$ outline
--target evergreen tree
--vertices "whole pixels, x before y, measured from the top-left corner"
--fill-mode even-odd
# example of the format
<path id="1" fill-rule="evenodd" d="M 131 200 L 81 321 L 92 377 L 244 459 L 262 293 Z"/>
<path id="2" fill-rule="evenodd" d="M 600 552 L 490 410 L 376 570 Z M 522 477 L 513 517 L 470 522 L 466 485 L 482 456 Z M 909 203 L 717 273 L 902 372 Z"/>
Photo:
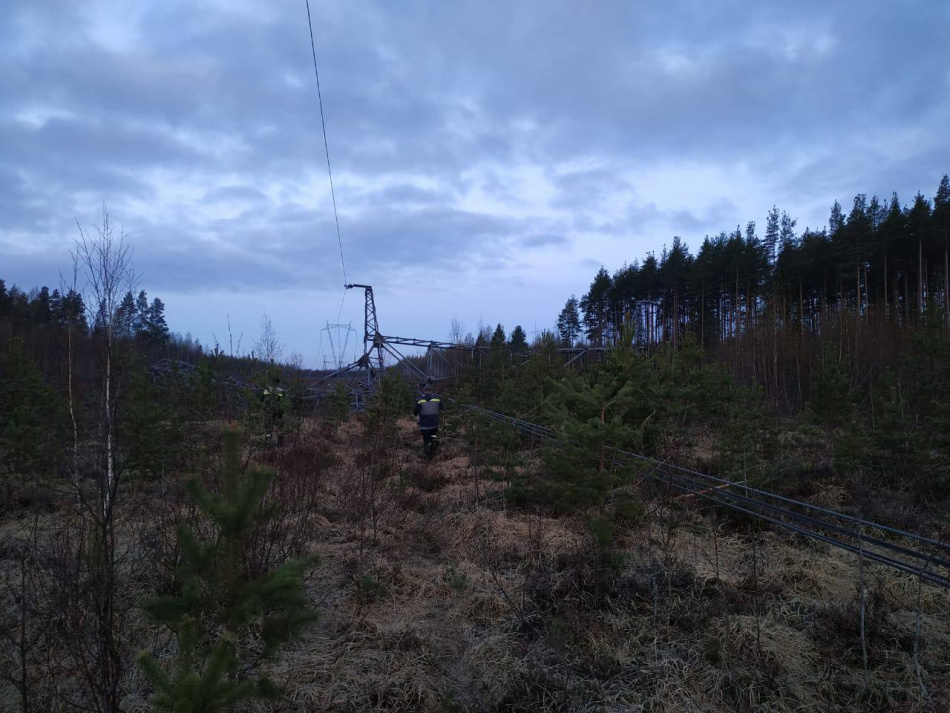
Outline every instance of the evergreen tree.
<path id="1" fill-rule="evenodd" d="M 272 696 L 276 689 L 266 677 L 255 675 L 258 661 L 248 634 L 252 629 L 260 638 L 265 655 L 270 655 L 316 617 L 304 594 L 304 572 L 314 565 L 315 558 L 291 560 L 255 578 L 246 569 L 245 550 L 256 524 L 271 513 L 274 506 L 263 506 L 264 496 L 275 473 L 270 470 L 253 466 L 241 472 L 241 435 L 235 429 L 224 432 L 220 494 L 211 494 L 199 480 L 191 479 L 187 485 L 190 495 L 213 526 L 215 535 L 203 541 L 184 524 L 178 530 L 181 559 L 176 575 L 176 594 L 147 600 L 142 607 L 155 622 L 171 630 L 177 638 L 178 652 L 175 664 L 168 672 L 147 652 L 138 657 L 146 677 L 156 690 L 153 702 L 157 709 L 173 712 L 206 713 L 231 710 L 236 703 L 251 696 Z"/>
<path id="2" fill-rule="evenodd" d="M 80 325 L 83 331 L 86 329 L 85 306 L 81 294 L 70 288 L 67 293 L 61 296 L 59 300 L 51 303 L 52 315 L 53 320 L 59 325 L 64 327 L 70 325 Z"/>
<path id="3" fill-rule="evenodd" d="M 775 465 L 776 447 L 779 442 L 779 422 L 766 407 L 761 389 L 754 385 L 750 387 L 737 387 L 728 401 L 728 412 L 722 437 L 719 444 L 718 463 L 723 477 L 763 487 L 767 485 L 780 473 Z"/>
<path id="4" fill-rule="evenodd" d="M 935 208 L 945 207 L 950 205 L 950 177 L 946 173 L 942 178 L 934 199 L 934 206 Z"/>
<path id="5" fill-rule="evenodd" d="M 169 330 L 164 315 L 164 303 L 158 298 L 154 298 L 148 310 L 147 317 L 146 336 L 150 344 L 155 345 L 163 345 L 169 340 Z"/>
<path id="6" fill-rule="evenodd" d="M 29 315 L 29 296 L 14 284 L 9 291 L 10 315 L 14 322 L 27 322 Z"/>
<path id="7" fill-rule="evenodd" d="M 524 330 L 520 325 L 516 325 L 511 334 L 508 346 L 512 353 L 518 354 L 527 351 L 527 338 Z"/>
<path id="8" fill-rule="evenodd" d="M 867 454 L 870 466 L 874 468 L 887 484 L 899 486 L 911 485 L 922 495 L 929 495 L 926 481 L 928 453 L 923 432 L 916 426 L 910 406 L 898 387 L 897 380 L 893 372 L 885 371 L 875 391 L 875 402 L 872 446 Z"/>
<path id="9" fill-rule="evenodd" d="M 132 326 L 136 338 L 142 338 L 147 335 L 149 323 L 149 305 L 146 292 L 145 290 L 141 290 L 135 300 L 135 313 L 134 322 Z"/>
<path id="10" fill-rule="evenodd" d="M 350 392 L 344 384 L 336 383 L 325 401 L 327 407 L 324 415 L 324 419 L 331 429 L 334 429 L 345 421 L 351 409 L 351 404 L 352 398 Z"/>
<path id="11" fill-rule="evenodd" d="M 850 381 L 849 366 L 845 360 L 841 358 L 833 347 L 826 346 L 812 376 L 812 384 L 810 404 L 813 411 L 826 424 L 836 426 L 850 414 Z"/>
<path id="12" fill-rule="evenodd" d="M 365 424 L 366 432 L 372 435 L 378 445 L 389 446 L 394 443 L 398 436 L 398 419 L 406 413 L 407 405 L 416 402 L 412 391 L 406 380 L 394 374 L 387 374 L 379 381 L 379 386 L 361 415 Z M 474 373 L 481 375 L 488 371 L 479 369 Z"/>
<path id="13" fill-rule="evenodd" d="M 942 284 L 943 290 L 943 305 L 945 319 L 950 319 L 950 177 L 944 174 L 934 199 L 934 207 L 932 215 L 932 232 L 935 240 L 937 273 L 941 272 L 939 267 L 942 261 L 943 271 L 942 279 L 936 279 L 935 284 Z"/>
<path id="14" fill-rule="evenodd" d="M 911 292 L 916 294 L 916 303 L 918 314 L 924 316 L 926 310 L 927 280 L 925 262 L 929 250 L 931 239 L 931 209 L 930 202 L 919 192 L 915 197 L 914 203 L 907 215 L 907 222 L 908 236 L 913 242 L 914 256 L 912 260 L 916 280 L 911 279 L 911 284 L 916 283 Z"/>
<path id="15" fill-rule="evenodd" d="M 787 213 L 783 211 L 780 219 L 779 240 L 779 245 L 783 247 L 793 245 L 796 239 L 795 228 L 798 221 L 790 217 Z"/>
<path id="16" fill-rule="evenodd" d="M 618 350 L 610 363 L 588 374 L 572 376 L 549 383 L 552 389 L 548 419 L 562 436 L 559 446 L 548 450 L 543 458 L 553 481 L 541 487 L 558 507 L 564 510 L 596 508 L 603 512 L 610 492 L 632 474 L 629 467 L 617 464 L 611 456 L 611 448 L 642 450 L 643 430 L 650 418 L 649 414 L 641 420 L 637 395 L 638 381 L 630 378 L 629 363 L 641 363 L 641 359 L 629 349 Z M 629 347 L 631 340 L 627 336 L 625 344 Z"/>
<path id="17" fill-rule="evenodd" d="M 829 219 L 828 231 L 833 240 L 844 226 L 845 222 L 844 215 L 840 203 L 836 200 L 832 207 Z"/>
<path id="18" fill-rule="evenodd" d="M 612 278 L 603 266 L 601 267 L 591 284 L 589 291 L 580 299 L 580 307 L 584 314 L 583 321 L 587 337 L 594 344 L 602 346 L 611 339 L 611 320 L 610 309 L 612 286 Z"/>
<path id="19" fill-rule="evenodd" d="M 575 341 L 580 334 L 581 324 L 579 310 L 579 304 L 576 296 L 572 295 L 570 299 L 568 299 L 557 320 L 557 329 L 559 341 L 566 346 L 573 347 Z"/>
<path id="20" fill-rule="evenodd" d="M 49 287 L 43 286 L 33 297 L 30 304 L 31 320 L 33 325 L 39 326 L 48 324 L 51 320 L 51 308 Z"/>
<path id="21" fill-rule="evenodd" d="M 493 351 L 500 351 L 504 349 L 507 339 L 503 326 L 499 323 L 493 333 L 490 342 L 490 346 Z"/>
<path id="22" fill-rule="evenodd" d="M 763 239 L 763 243 L 769 263 L 774 263 L 777 256 L 777 249 L 780 243 L 779 211 L 773 204 L 773 208 L 769 212 L 767 218 L 765 235 Z"/>
<path id="23" fill-rule="evenodd" d="M 477 337 L 475 340 L 475 346 L 482 347 L 489 346 L 492 334 L 492 331 L 489 325 L 484 324 L 480 324 Z"/>
<path id="24" fill-rule="evenodd" d="M 896 193 L 893 192 L 882 223 L 878 226 L 879 244 L 876 248 L 881 267 L 880 271 L 880 291 L 886 306 L 900 307 L 901 260 L 899 259 L 901 252 L 901 242 L 906 238 L 906 215 Z"/>
<path id="25" fill-rule="evenodd" d="M 46 384 L 41 373 L 29 356 L 22 339 L 14 338 L 9 343 L 5 354 L 0 359 L 0 471 L 7 487 L 15 480 L 21 485 L 32 484 L 52 474 L 61 446 L 61 413 L 58 409 L 54 391 Z"/>
<path id="26" fill-rule="evenodd" d="M 642 319 L 637 305 L 641 298 L 639 288 L 640 266 L 637 260 L 631 265 L 625 265 L 613 275 L 610 310 L 615 320 L 615 330 L 619 332 L 625 323 L 631 323 L 634 329 L 638 332 L 642 331 Z"/>
<path id="27" fill-rule="evenodd" d="M 554 383 L 560 402 L 559 410 L 552 418 L 568 445 L 563 448 L 554 447 L 545 458 L 545 465 L 555 480 L 550 491 L 553 500 L 562 510 L 602 506 L 609 491 L 621 481 L 622 472 L 615 468 L 608 452 L 609 447 L 628 447 L 635 442 L 635 434 L 622 422 L 634 386 L 630 383 L 615 389 L 616 384 L 602 382 L 591 384 L 580 376 Z"/>
<path id="28" fill-rule="evenodd" d="M 127 389 L 126 406 L 123 410 L 122 431 L 126 450 L 124 465 L 127 471 L 154 477 L 173 471 L 182 454 L 182 406 L 175 398 L 180 379 L 179 373 L 173 373 L 159 384 L 153 382 L 145 370 L 135 372 L 131 375 Z M 198 395 L 196 385 L 189 385 L 189 403 Z M 212 417 L 210 413 L 204 413 L 200 416 L 207 420 Z"/>
<path id="29" fill-rule="evenodd" d="M 119 338 L 131 338 L 135 335 L 137 318 L 135 301 L 132 292 L 128 291 L 119 306 L 116 312 L 116 320 L 115 335 Z"/>
<path id="30" fill-rule="evenodd" d="M 0 318 L 8 316 L 11 312 L 12 308 L 12 300 L 5 283 L 3 279 L 0 279 Z"/>
<path id="31" fill-rule="evenodd" d="M 683 296 L 687 283 L 692 261 L 687 245 L 676 235 L 669 250 L 664 250 L 660 265 L 659 274 L 663 288 L 661 302 L 664 333 L 675 346 L 677 339 L 682 330 L 684 314 L 688 311 L 683 306 Z"/>
<path id="32" fill-rule="evenodd" d="M 55 324 L 59 324 L 59 316 L 61 312 L 63 296 L 58 289 L 54 288 L 54 289 L 50 296 L 50 320 Z"/>

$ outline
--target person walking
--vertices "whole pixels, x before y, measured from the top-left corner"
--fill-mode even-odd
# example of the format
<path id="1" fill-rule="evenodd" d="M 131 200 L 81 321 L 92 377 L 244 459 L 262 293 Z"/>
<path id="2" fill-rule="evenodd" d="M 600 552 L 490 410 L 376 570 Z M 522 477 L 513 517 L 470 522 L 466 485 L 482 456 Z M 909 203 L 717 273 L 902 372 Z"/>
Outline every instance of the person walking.
<path id="1" fill-rule="evenodd" d="M 433 393 L 430 386 L 426 384 L 423 388 L 423 395 L 418 399 L 414 409 L 414 415 L 418 417 L 418 423 L 423 439 L 423 452 L 425 459 L 430 461 L 438 447 L 438 431 L 441 408 L 441 402 L 439 396 Z"/>
<path id="2" fill-rule="evenodd" d="M 277 446 L 283 445 L 284 435 L 284 399 L 285 393 L 280 384 L 280 377 L 275 377 L 272 384 L 265 386 L 261 398 L 264 403 L 268 419 L 268 427 L 267 439 L 275 442 Z"/>

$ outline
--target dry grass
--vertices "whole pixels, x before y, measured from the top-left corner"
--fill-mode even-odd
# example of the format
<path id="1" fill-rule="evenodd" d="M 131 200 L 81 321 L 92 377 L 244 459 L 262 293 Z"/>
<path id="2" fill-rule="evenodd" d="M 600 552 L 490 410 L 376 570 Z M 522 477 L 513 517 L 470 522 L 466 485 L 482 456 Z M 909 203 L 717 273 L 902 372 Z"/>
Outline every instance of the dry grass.
<path id="1" fill-rule="evenodd" d="M 332 523 L 314 545 L 327 559 L 314 581 L 313 597 L 326 612 L 326 621 L 289 649 L 276 670 L 289 689 L 280 710 L 515 711 L 950 710 L 946 678 L 950 670 L 950 597 L 930 586 L 923 589 L 921 657 L 929 698 L 922 693 L 911 655 L 915 623 L 916 581 L 867 565 L 865 580 L 875 602 L 865 630 L 870 655 L 867 674 L 863 671 L 857 601 L 858 563 L 851 557 L 767 531 L 757 535 L 754 568 L 750 536 L 721 531 L 714 537 L 715 522 L 696 512 L 676 512 L 672 526 L 661 517 L 622 536 L 627 561 L 618 571 L 596 565 L 581 519 L 545 517 L 506 507 L 501 497 L 504 485 L 481 475 L 458 445 L 450 442 L 432 465 L 421 464 L 415 427 L 401 422 L 395 456 L 401 475 L 388 484 L 394 494 L 373 546 L 357 552 L 357 523 L 338 509 L 323 513 Z M 344 457 L 327 492 L 343 492 L 352 472 L 353 455 Z M 380 585 L 371 598 L 358 594 L 363 576 Z"/>
<path id="2" fill-rule="evenodd" d="M 286 689 L 279 703 L 252 703 L 250 710 L 313 711 L 903 711 L 950 710 L 950 594 L 928 586 L 922 589 L 920 655 L 925 695 L 913 661 L 917 581 L 867 564 L 864 579 L 869 593 L 865 632 L 869 668 L 863 668 L 858 597 L 859 568 L 856 558 L 766 530 L 754 536 L 730 532 L 705 514 L 687 509 L 663 510 L 643 525 L 621 532 L 622 566 L 606 566 L 593 554 L 582 518 L 553 518 L 508 507 L 503 500 L 504 484 L 485 476 L 483 466 L 473 466 L 461 443 L 449 440 L 433 464 L 421 463 L 421 442 L 411 421 L 400 422 L 395 445 L 369 453 L 360 427 L 351 422 L 319 447 L 333 449 L 336 459 L 316 485 L 323 495 L 305 516 L 310 548 L 324 559 L 308 584 L 313 603 L 323 611 L 323 620 L 286 648 L 270 672 Z M 135 673 L 127 683 L 127 709 L 143 711 L 147 696 Z M 826 488 L 821 495 L 832 503 L 844 496 Z M 7 522 L 3 531 L 22 530 L 22 524 Z"/>

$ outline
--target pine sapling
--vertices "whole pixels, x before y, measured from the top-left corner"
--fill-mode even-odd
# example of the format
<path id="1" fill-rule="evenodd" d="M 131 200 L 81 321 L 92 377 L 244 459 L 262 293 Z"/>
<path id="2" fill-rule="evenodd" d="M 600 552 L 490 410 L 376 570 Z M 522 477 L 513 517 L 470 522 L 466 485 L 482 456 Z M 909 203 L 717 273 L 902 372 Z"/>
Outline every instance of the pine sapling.
<path id="1" fill-rule="evenodd" d="M 160 710 L 197 713 L 231 710 L 238 701 L 254 696 L 270 697 L 277 691 L 273 684 L 256 670 L 261 661 L 318 616 L 309 606 L 304 592 L 304 573 L 316 564 L 316 557 L 289 560 L 260 576 L 253 576 L 246 567 L 245 548 L 256 526 L 273 514 L 277 504 L 264 505 L 264 496 L 275 474 L 274 470 L 252 466 L 241 472 L 241 432 L 227 429 L 224 434 L 220 493 L 212 493 L 195 477 L 187 482 L 187 491 L 213 526 L 214 536 L 201 541 L 191 529 L 183 525 L 177 532 L 182 557 L 176 574 L 176 594 L 148 599 L 142 606 L 153 621 L 173 631 L 178 641 L 178 656 L 169 673 L 148 653 L 141 654 L 139 660 L 145 675 L 157 691 L 152 703 Z"/>

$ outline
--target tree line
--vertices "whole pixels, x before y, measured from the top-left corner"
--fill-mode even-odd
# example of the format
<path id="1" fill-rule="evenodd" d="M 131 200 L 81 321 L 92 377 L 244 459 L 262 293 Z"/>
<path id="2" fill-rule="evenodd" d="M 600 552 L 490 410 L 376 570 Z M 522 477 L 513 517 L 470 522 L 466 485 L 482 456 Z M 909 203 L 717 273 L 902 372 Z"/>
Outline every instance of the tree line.
<path id="1" fill-rule="evenodd" d="M 583 297 L 569 297 L 556 322 L 560 342 L 572 346 L 579 338 L 599 347 L 617 344 L 624 329 L 633 329 L 635 342 L 647 347 L 666 341 L 675 345 L 686 334 L 693 334 L 704 346 L 715 345 L 742 335 L 762 324 L 820 334 L 835 316 L 844 313 L 861 318 L 881 315 L 903 327 L 921 322 L 930 309 L 950 316 L 950 180 L 945 174 L 932 201 L 918 193 L 910 205 L 903 205 L 895 192 L 888 201 L 858 193 L 847 215 L 836 200 L 826 228 L 796 232 L 797 221 L 774 206 L 767 216 L 764 234 L 760 236 L 755 221 L 704 238 L 695 256 L 679 235 L 658 256 L 652 252 L 612 273 L 601 266 Z"/>
<path id="2" fill-rule="evenodd" d="M 64 327 L 71 324 L 85 331 L 90 329 L 86 306 L 82 294 L 72 287 L 63 289 L 54 288 L 51 292 L 48 286 L 25 291 L 14 285 L 8 289 L 5 280 L 0 277 L 0 325 L 4 325 L 7 334 L 20 333 L 37 329 Z M 149 303 L 146 291 L 141 289 L 135 297 L 132 290 L 127 290 L 112 319 L 118 337 L 132 339 L 151 345 L 163 345 L 169 340 L 170 334 L 164 314 L 165 306 L 162 300 L 156 297 Z M 107 318 L 104 304 L 93 311 L 92 331 L 102 331 Z"/>

